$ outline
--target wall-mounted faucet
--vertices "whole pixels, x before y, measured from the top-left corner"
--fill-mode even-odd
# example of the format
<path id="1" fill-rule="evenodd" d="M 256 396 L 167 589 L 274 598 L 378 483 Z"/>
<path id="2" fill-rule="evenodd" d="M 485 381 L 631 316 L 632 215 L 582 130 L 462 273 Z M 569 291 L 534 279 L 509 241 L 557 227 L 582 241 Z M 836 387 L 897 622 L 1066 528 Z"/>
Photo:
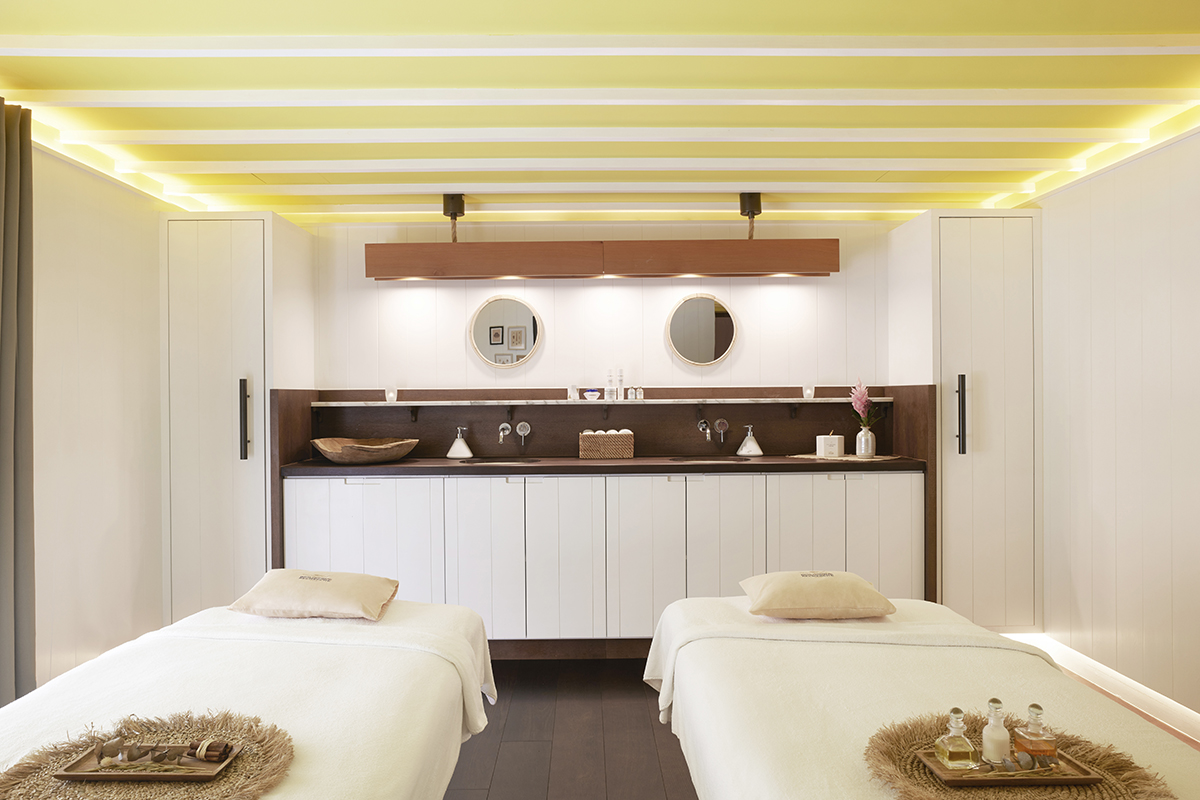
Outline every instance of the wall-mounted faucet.
<path id="1" fill-rule="evenodd" d="M 720 440 L 723 445 L 724 440 L 724 436 L 729 427 L 728 422 L 722 418 L 718 418 L 713 425 L 714 429 L 720 434 Z"/>
<path id="2" fill-rule="evenodd" d="M 499 444 L 504 444 L 504 437 L 512 432 L 512 426 L 507 422 L 502 422 L 499 427 Z"/>
<path id="3" fill-rule="evenodd" d="M 516 427 L 516 433 L 521 436 L 521 445 L 524 446 L 525 442 L 525 437 L 531 433 L 531 427 L 527 421 L 520 421 Z"/>
<path id="4" fill-rule="evenodd" d="M 708 421 L 705 419 L 701 419 L 697 424 L 697 429 L 705 434 L 706 440 L 707 442 L 711 442 L 711 432 Z"/>

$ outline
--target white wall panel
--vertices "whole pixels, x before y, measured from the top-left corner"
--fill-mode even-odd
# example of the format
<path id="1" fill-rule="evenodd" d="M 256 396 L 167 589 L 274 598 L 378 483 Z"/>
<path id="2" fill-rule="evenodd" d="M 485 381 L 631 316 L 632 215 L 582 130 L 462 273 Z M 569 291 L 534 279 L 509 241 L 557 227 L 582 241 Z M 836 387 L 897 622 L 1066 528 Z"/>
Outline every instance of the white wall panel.
<path id="1" fill-rule="evenodd" d="M 310 228 L 317 236 L 317 385 L 321 388 L 442 387 L 602 385 L 608 366 L 623 366 L 628 383 L 647 385 L 790 385 L 880 383 L 887 381 L 887 304 L 878 300 L 887 293 L 887 223 L 759 223 L 755 226 L 759 237 L 835 237 L 841 239 L 842 271 L 827 278 L 700 279 L 581 281 L 502 281 L 374 282 L 363 277 L 365 242 L 448 240 L 448 225 L 323 225 Z M 528 365 L 509 370 L 489 369 L 469 351 L 464 330 L 481 300 L 493 294 L 523 294 L 544 319 L 547 340 Z M 678 300 L 693 292 L 711 292 L 726 301 L 742 326 L 736 351 L 718 366 L 703 368 L 686 365 L 671 355 L 664 336 L 667 314 Z M 743 238 L 743 223 L 655 223 L 618 225 L 599 223 L 521 225 L 498 223 L 474 224 L 464 221 L 459 228 L 462 241 L 504 240 Z"/>
<path id="2" fill-rule="evenodd" d="M 38 685 L 114 646 L 160 626 L 162 618 L 161 476 L 158 213 L 168 207 L 125 187 L 34 147 L 34 339 L 33 348 L 35 573 L 36 677 Z M 78 466 L 99 453 L 118 469 L 82 470 Z"/>
<path id="3" fill-rule="evenodd" d="M 1194 624 L 1200 611 L 1200 547 L 1193 500 L 1200 476 L 1198 428 L 1178 412 L 1189 407 L 1200 388 L 1200 351 L 1194 331 L 1200 291 L 1194 256 L 1200 249 L 1199 137 L 1191 137 L 1044 200 L 1045 429 L 1047 632 L 1072 647 L 1194 709 L 1200 710 L 1200 629 Z"/>

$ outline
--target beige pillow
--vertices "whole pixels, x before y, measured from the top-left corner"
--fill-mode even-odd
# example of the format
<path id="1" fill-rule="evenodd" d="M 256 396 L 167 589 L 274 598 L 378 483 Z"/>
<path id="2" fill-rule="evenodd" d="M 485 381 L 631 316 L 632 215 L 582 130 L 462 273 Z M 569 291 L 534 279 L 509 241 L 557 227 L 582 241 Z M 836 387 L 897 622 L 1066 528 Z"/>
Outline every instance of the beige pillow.
<path id="1" fill-rule="evenodd" d="M 839 619 L 872 617 L 892 614 L 897 610 L 890 601 L 874 589 L 871 583 L 853 573 L 825 571 L 794 571 L 769 573 L 752 577 L 739 582 L 751 600 L 750 612 L 757 615 L 795 619 Z"/>
<path id="2" fill-rule="evenodd" d="M 254 587 L 230 606 L 230 610 L 271 617 L 300 618 L 310 617 L 379 619 L 398 588 L 398 580 L 357 573 L 323 572 L 293 569 L 272 569 Z"/>

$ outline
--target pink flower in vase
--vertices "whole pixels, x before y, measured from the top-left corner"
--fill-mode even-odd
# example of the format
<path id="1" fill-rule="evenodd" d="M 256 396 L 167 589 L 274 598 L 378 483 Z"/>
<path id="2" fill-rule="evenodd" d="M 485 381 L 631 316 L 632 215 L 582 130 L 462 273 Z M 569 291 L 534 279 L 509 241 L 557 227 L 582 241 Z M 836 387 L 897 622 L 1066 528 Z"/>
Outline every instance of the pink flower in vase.
<path id="1" fill-rule="evenodd" d="M 863 385 L 861 379 L 850 391 L 851 404 L 857 420 L 861 427 L 868 428 L 878 419 L 877 414 L 878 410 L 874 406 L 868 395 L 867 387 Z"/>

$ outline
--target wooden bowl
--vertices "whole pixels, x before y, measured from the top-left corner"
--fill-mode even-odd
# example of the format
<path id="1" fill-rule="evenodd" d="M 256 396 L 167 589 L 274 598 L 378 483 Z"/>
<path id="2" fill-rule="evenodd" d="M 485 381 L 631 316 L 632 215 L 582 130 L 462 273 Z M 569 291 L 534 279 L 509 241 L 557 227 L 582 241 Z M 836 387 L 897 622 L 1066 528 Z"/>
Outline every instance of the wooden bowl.
<path id="1" fill-rule="evenodd" d="M 376 438 L 366 439 L 333 438 L 311 439 L 312 444 L 328 459 L 334 463 L 346 465 L 357 465 L 381 463 L 398 460 L 411 451 L 418 444 L 419 439 Z"/>

